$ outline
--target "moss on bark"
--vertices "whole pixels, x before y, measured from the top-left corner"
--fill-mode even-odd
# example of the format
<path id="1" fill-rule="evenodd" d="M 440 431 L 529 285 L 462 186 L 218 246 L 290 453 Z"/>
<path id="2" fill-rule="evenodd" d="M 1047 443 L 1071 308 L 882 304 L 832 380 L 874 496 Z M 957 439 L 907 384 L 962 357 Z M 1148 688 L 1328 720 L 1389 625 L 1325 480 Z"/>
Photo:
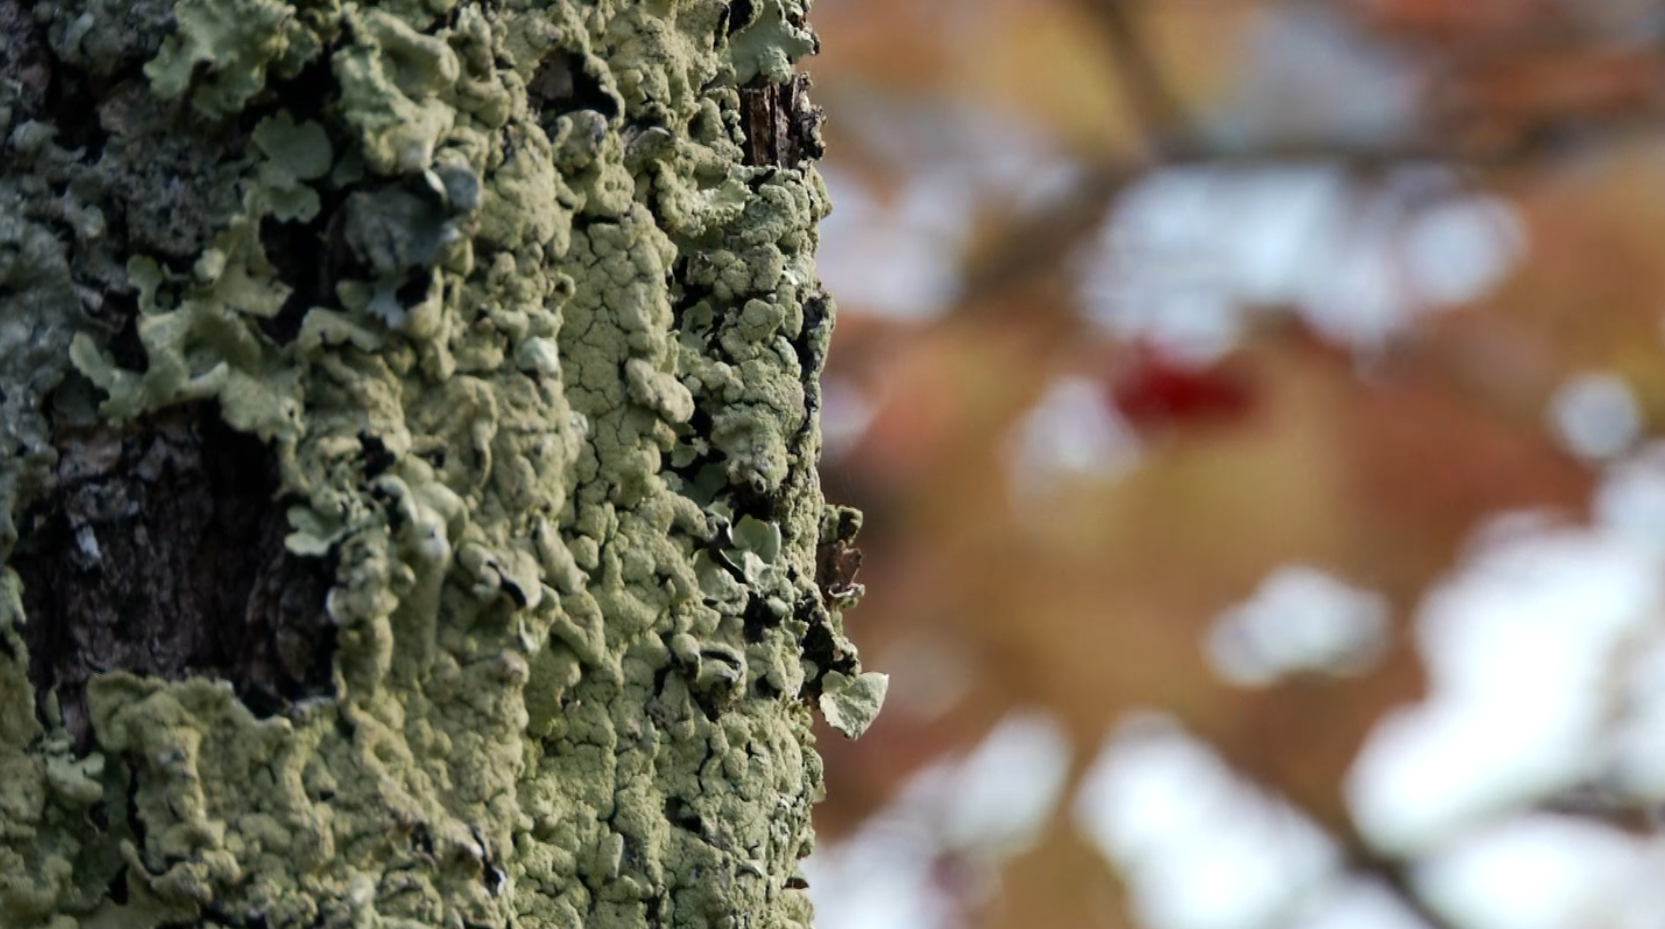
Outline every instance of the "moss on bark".
<path id="1" fill-rule="evenodd" d="M 816 479 L 818 374 L 834 320 L 811 263 L 826 194 L 807 162 L 821 148 L 794 61 L 814 48 L 803 0 L 534 2 L 198 0 L 158 3 L 0 1 L 0 438 L 0 927 L 769 927 L 810 923 L 796 863 L 810 849 L 809 807 L 822 789 L 809 726 L 813 706 L 852 735 L 877 711 L 883 677 L 863 673 L 838 621 L 854 587 L 816 565 L 848 547 L 850 516 L 826 510 Z"/>

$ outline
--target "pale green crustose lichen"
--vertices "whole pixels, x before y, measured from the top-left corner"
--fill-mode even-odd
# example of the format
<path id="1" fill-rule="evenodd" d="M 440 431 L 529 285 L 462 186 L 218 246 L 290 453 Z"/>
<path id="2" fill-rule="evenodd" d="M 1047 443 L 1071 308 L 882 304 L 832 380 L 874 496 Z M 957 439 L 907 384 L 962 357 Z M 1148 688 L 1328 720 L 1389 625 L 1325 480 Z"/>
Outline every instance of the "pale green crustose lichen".
<path id="1" fill-rule="evenodd" d="M 291 552 L 331 559 L 335 695 L 259 720 L 221 683 L 104 673 L 88 685 L 96 752 L 77 757 L 45 706 L 37 723 L 14 572 L 0 581 L 0 924 L 22 929 L 160 925 L 460 927 L 807 926 L 810 912 L 796 875 L 821 777 L 809 730 L 812 706 L 850 735 L 866 727 L 884 694 L 883 676 L 862 672 L 814 575 L 824 511 L 816 476 L 815 382 L 832 322 L 811 261 L 826 194 L 808 167 L 745 163 L 740 84 L 783 80 L 814 45 L 801 0 L 766 0 L 732 34 L 725 2 L 287 4 L 277 0 L 178 0 L 168 33 L 143 64 L 151 98 L 107 115 L 128 156 L 162 147 L 163 127 L 227 149 L 191 176 L 214 193 L 202 224 L 168 240 L 201 244 L 187 255 L 99 251 L 101 209 L 140 210 L 99 178 L 137 176 L 128 162 L 88 165 L 41 121 L 12 129 L 13 145 L 68 179 L 69 244 L 29 216 L 58 193 L 25 177 L 1 182 L 0 271 L 10 314 L 47 338 L 0 329 L 6 434 L 26 450 L 0 466 L 6 513 L 46 491 L 53 461 L 46 397 L 73 369 L 98 389 L 98 417 L 123 421 L 188 402 L 210 402 L 227 424 L 265 440 L 278 463 Z M 108 333 L 88 323 L 75 285 L 93 279 L 136 296 L 142 365 L 122 360 Z M 110 30 L 105 6 L 87 5 L 58 40 L 85 58 Z M 275 229 L 300 229 L 314 244 L 305 274 L 267 243 Z M 109 831 L 86 839 L 80 824 L 91 807 L 103 808 Z"/>

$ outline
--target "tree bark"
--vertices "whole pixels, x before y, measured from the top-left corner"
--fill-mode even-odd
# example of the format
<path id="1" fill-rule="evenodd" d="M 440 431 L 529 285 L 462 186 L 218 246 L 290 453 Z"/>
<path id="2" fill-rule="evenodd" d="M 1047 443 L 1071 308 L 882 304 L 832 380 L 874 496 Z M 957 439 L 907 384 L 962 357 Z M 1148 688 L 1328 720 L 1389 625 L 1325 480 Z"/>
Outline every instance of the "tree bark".
<path id="1" fill-rule="evenodd" d="M 810 711 L 857 735 L 883 700 L 883 676 L 862 672 L 838 613 L 854 600 L 856 513 L 826 507 L 816 479 L 818 382 L 834 312 L 813 271 L 814 227 L 828 203 L 809 161 L 820 154 L 819 116 L 793 63 L 816 48 L 804 0 L 293 0 L 0 0 L 0 747 L 0 928 L 255 927 L 807 927 L 811 913 L 796 863 L 810 848 L 809 808 L 822 789 Z"/>

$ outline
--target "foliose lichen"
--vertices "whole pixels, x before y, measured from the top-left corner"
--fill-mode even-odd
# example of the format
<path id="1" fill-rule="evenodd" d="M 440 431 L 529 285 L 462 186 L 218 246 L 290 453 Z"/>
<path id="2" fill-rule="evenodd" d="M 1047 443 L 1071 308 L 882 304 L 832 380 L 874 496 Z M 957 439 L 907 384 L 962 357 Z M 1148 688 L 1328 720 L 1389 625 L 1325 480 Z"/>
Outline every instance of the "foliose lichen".
<path id="1" fill-rule="evenodd" d="M 277 467 L 291 553 L 332 565 L 333 693 L 260 717 L 223 681 L 145 677 L 111 668 L 86 685 L 94 746 L 83 753 L 64 730 L 54 692 L 31 680 L 20 575 L 0 566 L 0 926 L 22 929 L 170 925 L 299 927 L 807 927 L 811 913 L 795 863 L 810 850 L 809 808 L 822 791 L 810 713 L 854 736 L 877 712 L 884 678 L 862 670 L 816 573 L 826 514 L 816 476 L 818 376 L 834 314 L 814 272 L 815 225 L 829 205 L 811 166 L 746 163 L 741 85 L 792 80 L 794 62 L 815 48 L 804 0 L 456 3 L 451 0 L 178 0 L 174 5 L 61 3 L 28 28 L 83 106 L 37 94 L 36 79 L 0 59 L 0 472 L 0 564 L 20 538 L 12 519 L 54 492 L 60 464 L 53 431 L 68 422 L 126 422 L 191 403 L 265 443 Z"/>

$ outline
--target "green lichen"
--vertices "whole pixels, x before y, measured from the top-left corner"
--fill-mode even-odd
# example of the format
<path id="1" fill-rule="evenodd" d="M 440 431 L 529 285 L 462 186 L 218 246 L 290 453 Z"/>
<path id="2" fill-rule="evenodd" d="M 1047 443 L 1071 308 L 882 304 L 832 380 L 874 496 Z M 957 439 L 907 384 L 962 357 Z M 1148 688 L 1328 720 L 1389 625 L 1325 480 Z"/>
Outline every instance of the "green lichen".
<path id="1" fill-rule="evenodd" d="M 829 671 L 823 678 L 824 690 L 818 702 L 829 724 L 850 738 L 859 737 L 878 714 L 888 687 L 888 676 L 877 672 L 867 672 L 853 678 L 836 671 Z"/>
<path id="2" fill-rule="evenodd" d="M 261 121 L 253 131 L 252 142 L 269 159 L 259 167 L 258 181 L 271 206 L 270 215 L 280 221 L 309 221 L 317 215 L 321 203 L 316 190 L 306 183 L 320 179 L 330 172 L 333 162 L 330 143 L 324 130 L 319 124 L 309 121 L 296 124 L 291 114 L 285 110 Z"/>
<path id="3" fill-rule="evenodd" d="M 761 74 L 772 83 L 782 83 L 790 78 L 795 60 L 816 51 L 816 37 L 802 24 L 807 12 L 807 2 L 803 0 L 762 0 L 756 4 L 751 21 L 740 25 L 731 41 L 731 52 L 737 81 L 744 84 Z"/>
<path id="4" fill-rule="evenodd" d="M 144 70 L 157 97 L 167 101 L 189 95 L 192 105 L 211 118 L 224 118 L 240 112 L 267 84 L 268 76 L 292 77 L 322 49 L 325 39 L 310 28 L 295 6 L 273 0 L 181 0 L 172 7 L 176 30 L 162 41 L 158 54 L 145 64 Z M 79 21 L 88 32 L 96 26 L 97 15 L 89 10 Z"/>
<path id="5" fill-rule="evenodd" d="M 16 574 L 0 572 L 0 925 L 22 929 L 157 925 L 572 928 L 807 926 L 811 916 L 795 864 L 810 848 L 809 810 L 822 785 L 809 724 L 815 708 L 847 735 L 866 727 L 883 697 L 884 677 L 862 671 L 814 574 L 825 510 L 815 474 L 817 379 L 832 321 L 813 268 L 814 227 L 828 205 L 812 169 L 744 163 L 738 85 L 783 80 L 814 45 L 800 0 L 770 0 L 731 31 L 723 2 L 285 4 L 271 0 L 181 0 L 145 69 L 149 90 L 99 114 L 114 142 L 95 162 L 55 144 L 51 125 L 16 126 L 0 188 L 0 417 L 22 452 L 0 463 L 0 514 L 52 491 L 54 415 L 126 421 L 195 400 L 266 443 L 278 464 L 290 551 L 333 565 L 334 695 L 257 720 L 223 681 L 146 679 L 113 670 L 88 685 L 95 752 L 75 756 L 49 701 L 36 721 Z M 121 193 L 116 178 L 144 178 L 138 158 L 171 151 L 203 191 L 201 215 L 158 248 L 105 235 L 103 211 L 135 217 L 164 194 L 159 185 Z M 135 297 L 136 365 L 84 306 L 87 282 Z M 102 5 L 58 44 L 88 58 L 114 33 Z M 594 87 L 587 98 L 545 94 L 560 66 Z M 312 245 L 302 265 L 275 230 Z M 92 806 L 109 826 L 86 834 Z"/>
<path id="6" fill-rule="evenodd" d="M 334 54 L 332 64 L 341 88 L 341 119 L 356 132 L 359 153 L 372 170 L 382 174 L 420 172 L 429 166 L 439 142 L 453 128 L 457 110 L 438 95 L 455 85 L 460 75 L 460 63 L 453 49 L 440 38 L 423 34 L 390 13 L 373 9 L 348 16 L 354 43 Z"/>

